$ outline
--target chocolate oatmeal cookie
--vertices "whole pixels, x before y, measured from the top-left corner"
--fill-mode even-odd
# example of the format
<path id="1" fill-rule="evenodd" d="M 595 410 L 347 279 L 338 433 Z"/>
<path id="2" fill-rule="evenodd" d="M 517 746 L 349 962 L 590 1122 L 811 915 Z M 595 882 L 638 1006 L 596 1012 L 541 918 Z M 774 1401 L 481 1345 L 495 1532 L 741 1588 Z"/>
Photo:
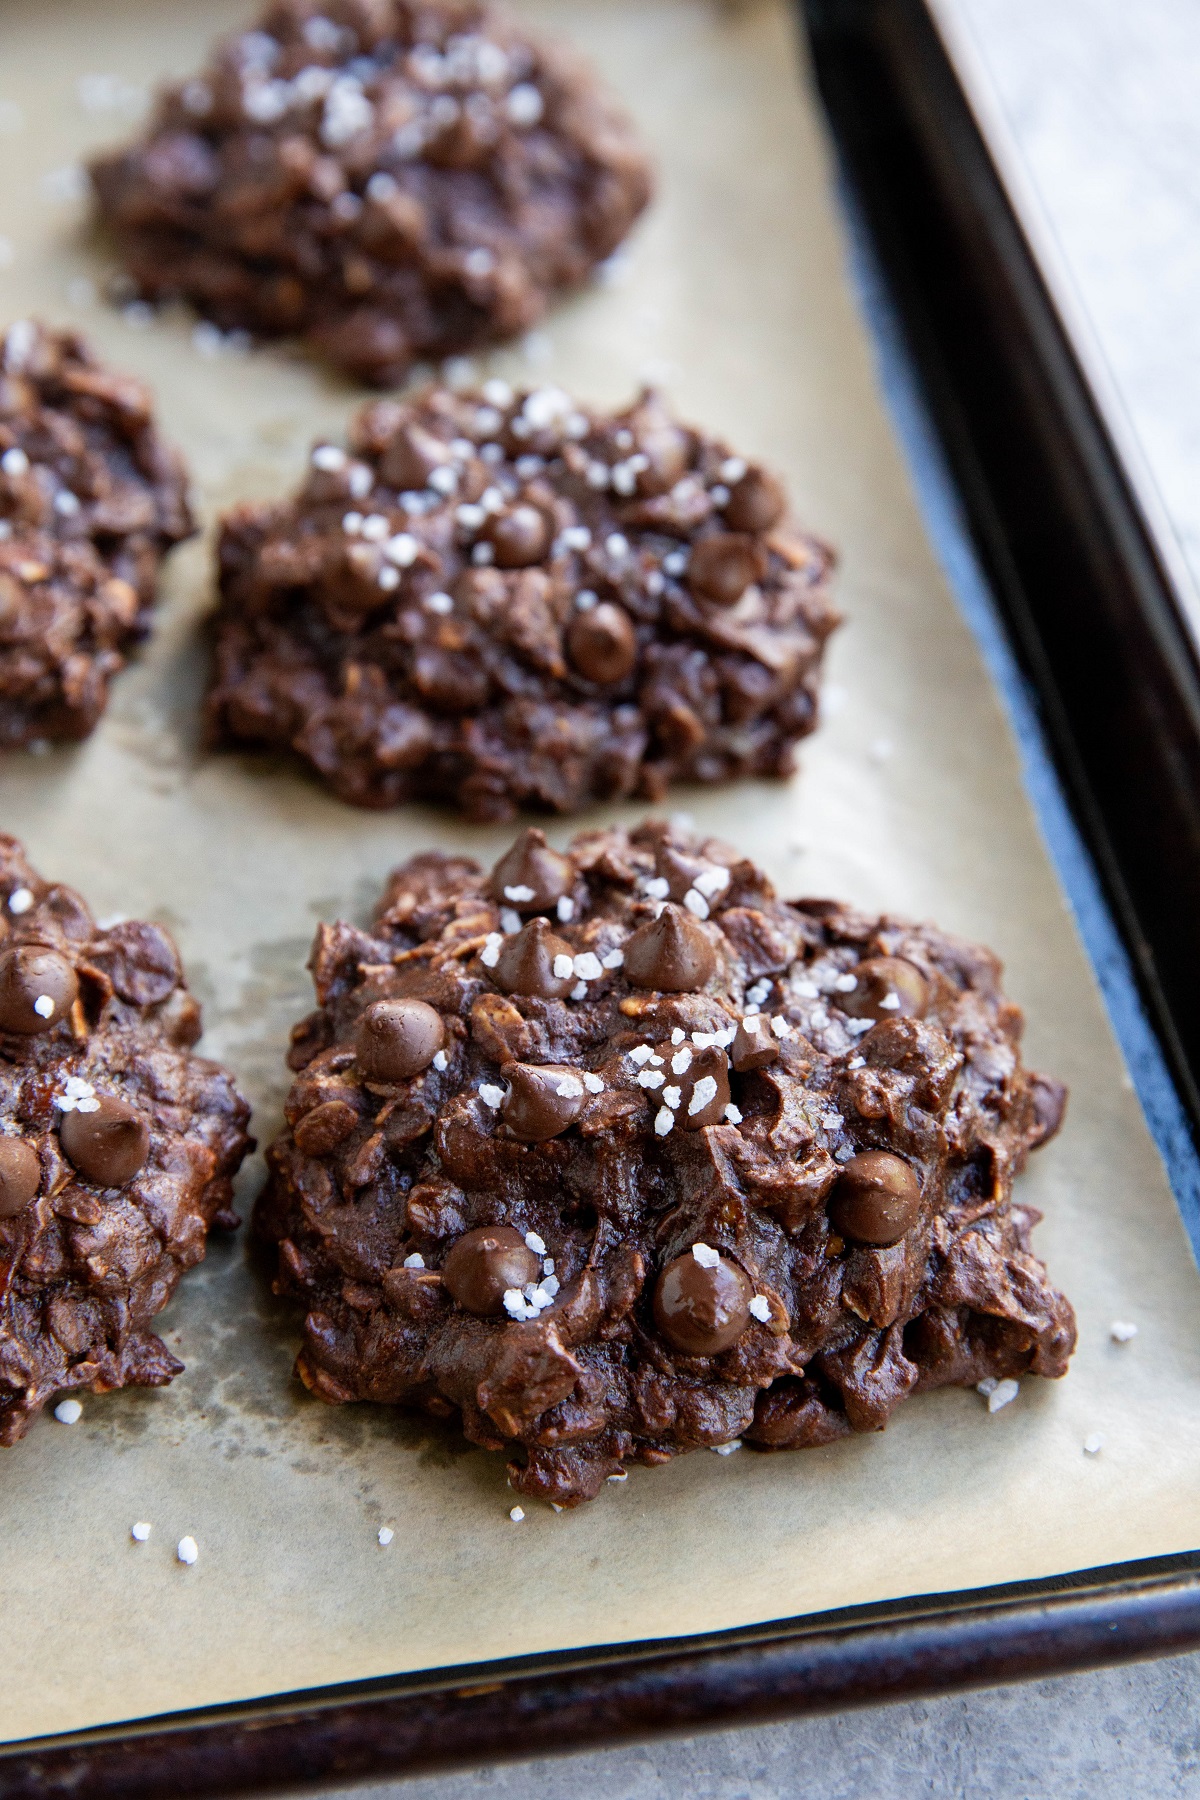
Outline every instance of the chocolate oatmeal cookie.
<path id="1" fill-rule="evenodd" d="M 22 320 L 10 326 L 0 342 L 0 749 L 42 741 L 83 738 L 94 728 L 107 702 L 109 681 L 125 662 L 124 652 L 148 627 L 160 562 L 167 549 L 193 533 L 183 465 L 156 431 L 149 396 L 138 380 L 104 369 L 78 335 Z"/>
<path id="2" fill-rule="evenodd" d="M 62 1392 L 166 1385 L 183 1367 L 150 1328 L 186 1270 L 203 1258 L 208 1229 L 238 1224 L 230 1208 L 232 1178 L 254 1141 L 245 1133 L 250 1111 L 225 1069 L 191 1053 L 200 1032 L 200 1009 L 187 990 L 175 946 L 162 927 L 132 920 L 100 927 L 74 890 L 45 882 L 29 865 L 17 840 L 0 835 L 0 1265 L 5 1277 L 0 1312 L 0 1444 L 12 1445 L 51 1397 Z"/>
<path id="3" fill-rule="evenodd" d="M 519 334 L 541 318 L 551 298 L 578 286 L 619 244 L 651 196 L 650 171 L 628 121 L 575 58 L 474 0 L 285 0 L 269 8 L 256 28 L 223 42 L 203 75 L 166 90 L 143 141 L 93 162 L 91 172 L 101 211 L 142 294 L 154 300 L 182 296 L 222 327 L 300 336 L 351 376 L 384 386 L 399 382 L 416 358 L 437 359 Z"/>
<path id="4" fill-rule="evenodd" d="M 292 749 L 350 803 L 383 808 L 421 797 L 456 805 L 474 819 L 510 819 L 519 808 L 570 813 L 599 798 L 663 794 L 670 782 L 787 774 L 796 741 L 814 727 L 822 646 L 839 619 L 828 598 L 831 550 L 789 523 L 781 483 L 716 440 L 677 423 L 652 391 L 615 416 L 586 411 L 556 387 L 517 394 L 497 380 L 472 393 L 433 388 L 411 404 L 382 400 L 363 409 L 352 427 L 349 451 L 319 443 L 299 496 L 281 505 L 242 505 L 223 521 L 216 666 L 207 712 L 212 740 Z"/>
<path id="5" fill-rule="evenodd" d="M 393 872 L 369 932 L 341 923 L 319 929 L 311 963 L 319 1006 L 292 1034 L 295 1080 L 256 1215 L 257 1236 L 278 1247 L 278 1288 L 307 1309 L 297 1373 L 323 1399 L 392 1402 L 458 1420 L 472 1442 L 509 1452 L 512 1487 L 562 1506 L 588 1499 L 630 1459 L 648 1464 L 738 1439 L 762 1449 L 799 1448 L 882 1427 L 909 1392 L 994 1378 L 1063 1374 L 1076 1337 L 1073 1313 L 1029 1248 L 1036 1212 L 1012 1201 L 1012 1179 L 1062 1118 L 1064 1088 L 1021 1067 L 1021 1011 L 1001 995 L 996 957 L 928 926 L 865 916 L 835 901 L 779 902 L 762 872 L 730 847 L 654 824 L 581 834 L 562 854 L 529 829 L 487 876 L 467 859 L 424 854 Z"/>

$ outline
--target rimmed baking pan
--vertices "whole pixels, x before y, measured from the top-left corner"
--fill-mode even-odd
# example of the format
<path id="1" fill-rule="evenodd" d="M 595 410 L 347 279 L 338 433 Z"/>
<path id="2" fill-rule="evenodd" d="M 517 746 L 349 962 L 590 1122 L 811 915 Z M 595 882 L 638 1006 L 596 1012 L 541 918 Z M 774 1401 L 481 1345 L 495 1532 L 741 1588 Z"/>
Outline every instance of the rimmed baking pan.
<path id="1" fill-rule="evenodd" d="M 793 1457 L 687 1457 L 576 1513 L 509 1522 L 499 1460 L 371 1408 L 323 1409 L 288 1381 L 296 1323 L 271 1301 L 237 1245 L 212 1251 L 167 1315 L 168 1338 L 189 1369 L 168 1391 L 98 1400 L 71 1432 L 45 1422 L 4 1463 L 6 1620 L 26 1667 L 1 1721 L 0 1794 L 218 1794 L 488 1760 L 1162 1653 L 1200 1643 L 1195 1557 L 1200 1288 L 1181 1223 L 1195 1203 L 1187 919 L 1199 868 L 1189 804 L 1195 744 L 1192 659 L 1171 583 L 930 18 L 916 0 L 810 6 L 805 16 L 824 125 L 783 6 L 540 2 L 528 13 L 581 39 L 639 116 L 663 166 L 663 197 L 611 279 L 492 366 L 614 399 L 648 374 L 666 383 L 680 408 L 784 469 L 803 517 L 841 544 L 847 627 L 833 654 L 826 720 L 794 785 L 681 795 L 676 803 L 761 857 L 785 892 L 825 891 L 930 917 L 997 946 L 1028 1015 L 1030 1060 L 1071 1080 L 1069 1124 L 1023 1180 L 1023 1196 L 1046 1211 L 1038 1246 L 1081 1313 L 1081 1347 L 1065 1382 L 1023 1384 L 1019 1400 L 992 1418 L 974 1394 L 936 1394 L 904 1408 L 884 1435 Z M 175 931 L 208 1013 L 208 1043 L 244 1076 L 264 1139 L 279 1118 L 286 1025 L 306 1007 L 303 960 L 315 919 L 363 912 L 389 865 L 434 841 L 492 860 L 505 838 L 432 813 L 352 816 L 286 769 L 198 752 L 196 622 L 211 600 L 205 546 L 174 559 L 157 632 L 90 745 L 0 770 L 3 816 L 41 865 L 106 907 L 161 918 Z M 146 376 L 195 469 L 206 523 L 237 494 L 285 491 L 314 435 L 340 428 L 355 397 L 280 353 L 206 362 L 185 319 L 126 317 L 85 299 L 98 254 L 74 213 L 49 208 L 41 180 L 124 126 L 79 104 L 194 65 L 207 38 L 243 9 L 66 0 L 8 11 L 0 84 L 18 82 L 31 129 L 10 140 L 0 226 L 13 245 L 3 307 L 78 318 L 109 356 Z M 169 1545 L 186 1529 L 201 1545 L 194 1568 L 174 1564 Z M 130 1520 L 154 1517 L 150 1546 L 129 1543 Z M 1131 1345 L 1111 1341 L 1116 1317 L 1139 1323 Z"/>

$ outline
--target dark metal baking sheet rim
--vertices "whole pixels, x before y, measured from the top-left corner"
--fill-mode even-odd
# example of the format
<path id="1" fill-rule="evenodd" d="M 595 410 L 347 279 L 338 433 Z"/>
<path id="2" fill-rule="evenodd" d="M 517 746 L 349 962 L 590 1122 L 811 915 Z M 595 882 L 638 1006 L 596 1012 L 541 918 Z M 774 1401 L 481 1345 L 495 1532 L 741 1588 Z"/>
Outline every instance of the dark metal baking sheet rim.
<path id="1" fill-rule="evenodd" d="M 757 1722 L 1184 1651 L 1200 1643 L 1200 1553 L 1087 1571 L 1062 1578 L 852 1609 L 684 1640 L 610 1646 L 326 1688 L 10 1746 L 0 1756 L 2 1800 L 41 1800 L 86 1794 L 89 1800 L 157 1800 L 289 1790 L 543 1755 L 595 1745 Z"/>
<path id="2" fill-rule="evenodd" d="M 1028 791 L 1076 917 L 1194 1246 L 1200 1245 L 1200 1082 L 1200 959 L 1181 957 L 1200 908 L 1200 679 L 1170 583 L 922 0 L 800 0 L 815 67 L 839 157 L 855 273 L 894 420 L 903 439 L 927 526 L 1017 733 Z M 111 1800 L 260 1793 L 536 1755 L 1042 1675 L 1200 1647 L 1200 1551 L 1021 1583 L 865 1606 L 699 1637 L 603 1647 L 322 1688 L 2 1747 L 0 1800 Z"/>

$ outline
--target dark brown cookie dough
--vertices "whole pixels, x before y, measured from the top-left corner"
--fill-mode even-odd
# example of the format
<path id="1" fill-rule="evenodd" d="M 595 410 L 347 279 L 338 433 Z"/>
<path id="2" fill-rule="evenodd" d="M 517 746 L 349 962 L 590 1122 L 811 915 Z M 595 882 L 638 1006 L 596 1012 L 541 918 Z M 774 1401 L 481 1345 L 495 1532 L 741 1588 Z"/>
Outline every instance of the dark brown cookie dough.
<path id="1" fill-rule="evenodd" d="M 131 920 L 100 927 L 73 889 L 45 882 L 29 865 L 17 840 L 0 835 L 0 1265 L 5 1277 L 0 1312 L 0 1445 L 15 1443 L 47 1401 L 60 1392 L 166 1385 L 183 1367 L 150 1328 L 186 1270 L 204 1258 L 208 1230 L 238 1224 L 231 1208 L 231 1180 L 253 1142 L 245 1130 L 250 1111 L 225 1069 L 191 1053 L 200 1032 L 200 1009 L 186 988 L 175 946 L 161 926 Z"/>
<path id="2" fill-rule="evenodd" d="M 183 296 L 220 325 L 271 336 L 297 334 L 355 378 L 395 385 L 417 358 L 436 359 L 519 334 L 540 319 L 552 297 L 578 286 L 620 243 L 651 196 L 650 171 L 629 122 L 573 56 L 532 36 L 487 4 L 448 0 L 286 0 L 269 8 L 256 28 L 224 41 L 203 75 L 166 90 L 144 139 L 91 165 L 100 209 L 142 294 L 154 300 Z"/>
<path id="3" fill-rule="evenodd" d="M 1073 1313 L 1029 1248 L 1037 1213 L 1011 1201 L 1013 1177 L 1060 1123 L 1065 1090 L 1020 1064 L 1021 1011 L 1003 998 L 995 956 L 928 926 L 865 916 L 832 901 L 779 902 L 761 871 L 729 847 L 656 825 L 581 834 L 561 856 L 530 830 L 489 877 L 464 858 L 425 854 L 393 872 L 369 932 L 341 923 L 319 929 L 311 964 L 320 1007 L 293 1032 L 288 1128 L 269 1151 L 270 1180 L 256 1211 L 257 1236 L 278 1246 L 278 1287 L 307 1308 L 298 1374 L 329 1402 L 375 1399 L 458 1419 L 471 1441 L 510 1453 L 513 1487 L 567 1506 L 588 1498 L 629 1459 L 651 1464 L 700 1446 L 805 1447 L 880 1427 L 910 1391 L 1029 1374 L 1061 1376 L 1076 1339 Z M 417 1072 L 387 1080 L 369 1062 L 383 1016 Z"/>
<path id="4" fill-rule="evenodd" d="M 147 631 L 161 557 L 192 531 L 183 465 L 156 432 L 148 393 L 138 381 L 101 367 L 79 336 L 20 320 L 0 340 L 0 749 L 87 736 L 106 707 L 110 679 L 123 665 L 127 646 Z"/>
<path id="5" fill-rule="evenodd" d="M 601 797 L 661 796 L 671 782 L 788 773 L 795 742 L 814 726 L 823 642 L 839 621 L 827 593 L 833 553 L 788 522 L 781 484 L 716 441 L 676 422 L 652 391 L 618 415 L 589 413 L 556 387 L 516 394 L 496 380 L 469 394 L 436 387 L 411 404 L 382 400 L 363 409 L 352 427 L 350 450 L 318 444 L 304 487 L 291 503 L 242 506 L 226 517 L 221 537 L 217 661 L 207 712 L 213 740 L 290 749 L 306 759 L 345 801 L 383 808 L 420 796 L 457 806 L 476 819 L 510 819 L 519 808 L 570 813 Z"/>

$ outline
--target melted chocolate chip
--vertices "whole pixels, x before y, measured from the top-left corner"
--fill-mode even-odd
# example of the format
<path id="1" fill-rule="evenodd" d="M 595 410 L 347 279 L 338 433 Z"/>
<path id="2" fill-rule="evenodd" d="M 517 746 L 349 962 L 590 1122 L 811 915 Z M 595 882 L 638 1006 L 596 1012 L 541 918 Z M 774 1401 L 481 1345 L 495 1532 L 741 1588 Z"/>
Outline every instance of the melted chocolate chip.
<path id="1" fill-rule="evenodd" d="M 541 1263 L 516 1230 L 508 1225 L 478 1227 L 457 1240 L 450 1250 L 442 1271 L 444 1283 L 454 1301 L 466 1310 L 481 1316 L 491 1316 L 504 1312 L 503 1298 L 506 1290 L 521 1289 L 541 1275 Z"/>
<path id="2" fill-rule="evenodd" d="M 690 1250 L 668 1263 L 661 1273 L 654 1293 L 653 1312 L 659 1331 L 675 1348 L 689 1355 L 713 1356 L 730 1347 L 741 1335 L 748 1322 L 753 1289 L 742 1268 L 722 1256 L 713 1266 L 705 1266 Z"/>
<path id="3" fill-rule="evenodd" d="M 900 1241 L 915 1224 L 920 1213 L 921 1195 L 919 1179 L 910 1164 L 897 1155 L 881 1151 L 865 1151 L 846 1161 L 828 1203 L 830 1222 L 843 1237 L 857 1243 L 885 1248 Z"/>
<path id="4" fill-rule="evenodd" d="M 78 983 L 74 968 L 68 959 L 57 951 L 42 945 L 24 943 L 10 948 L 0 955 L 0 1029 L 31 1036 L 48 1031 L 68 1013 L 78 993 Z"/>
<path id="5" fill-rule="evenodd" d="M 637 639 L 631 620 L 623 607 L 605 602 L 587 611 L 576 613 L 569 627 L 566 638 L 567 653 L 575 669 L 585 678 L 600 684 L 612 684 L 622 681 L 630 674 L 637 660 Z"/>
<path id="6" fill-rule="evenodd" d="M 380 474 L 384 483 L 398 490 L 419 490 L 425 487 L 430 474 L 437 468 L 448 462 L 448 446 L 439 438 L 416 423 L 409 423 L 400 427 L 390 439 L 380 461 Z"/>
<path id="7" fill-rule="evenodd" d="M 498 987 L 505 993 L 545 999 L 563 999 L 576 984 L 573 962 L 574 953 L 570 944 L 553 932 L 547 920 L 540 916 L 532 919 L 521 930 L 505 940 L 491 974 Z M 556 962 L 559 969 L 566 973 L 555 973 Z"/>
<path id="8" fill-rule="evenodd" d="M 767 569 L 767 560 L 763 548 L 752 538 L 734 533 L 718 533 L 699 540 L 692 550 L 687 576 L 689 587 L 702 598 L 723 606 L 734 606 L 747 587 L 763 578 Z"/>
<path id="9" fill-rule="evenodd" d="M 87 1112 L 74 1110 L 63 1115 L 59 1128 L 59 1138 L 63 1151 L 80 1174 L 100 1187 L 119 1187 L 128 1182 L 143 1166 L 149 1153 L 150 1139 L 147 1122 L 136 1108 L 118 1096 L 100 1095 L 98 1109 Z"/>
<path id="10" fill-rule="evenodd" d="M 1064 1084 L 1054 1078 L 1031 1072 L 1029 1079 L 1037 1128 L 1031 1148 L 1044 1144 L 1059 1130 L 1065 1113 L 1068 1095 Z"/>
<path id="11" fill-rule="evenodd" d="M 736 531 L 754 533 L 767 531 L 779 521 L 785 509 L 786 499 L 782 484 L 772 475 L 759 467 L 751 467 L 733 487 L 724 509 L 725 519 Z"/>
<path id="12" fill-rule="evenodd" d="M 557 1136 L 574 1123 L 582 1111 L 586 1098 L 586 1090 L 579 1071 L 564 1065 L 532 1065 L 511 1062 L 502 1070 L 510 1085 L 501 1107 L 501 1114 L 512 1135 L 525 1142 L 542 1142 Z"/>
<path id="13" fill-rule="evenodd" d="M 668 881 L 670 898 L 681 902 L 686 893 L 694 887 L 696 879 L 713 866 L 700 857 L 685 854 L 668 843 L 662 843 L 657 847 L 655 857 L 655 875 Z"/>
<path id="14" fill-rule="evenodd" d="M 836 1003 L 850 1016 L 880 1020 L 890 1017 L 923 1018 L 929 1003 L 928 984 L 919 969 L 901 958 L 882 956 L 862 961 L 853 972 L 858 980 L 855 990 L 845 996 L 838 995 Z"/>
<path id="15" fill-rule="evenodd" d="M 733 1067 L 739 1074 L 767 1067 L 777 1059 L 779 1054 L 779 1042 L 770 1029 L 770 1021 L 766 1016 L 759 1014 L 748 1017 L 739 1024 L 731 1051 Z"/>
<path id="16" fill-rule="evenodd" d="M 294 1129 L 296 1143 L 304 1154 L 318 1158 L 330 1155 L 354 1132 L 360 1120 L 356 1108 L 344 1100 L 335 1098 L 319 1104 L 300 1118 Z"/>
<path id="17" fill-rule="evenodd" d="M 684 1129 L 696 1130 L 723 1122 L 725 1109 L 731 1099 L 727 1059 L 723 1050 L 713 1045 L 693 1052 L 689 1068 L 680 1077 L 672 1073 L 668 1080 L 679 1082 L 681 1097 L 676 1114 L 676 1123 Z"/>
<path id="18" fill-rule="evenodd" d="M 522 503 L 491 521 L 485 534 L 494 549 L 496 566 L 507 569 L 529 567 L 543 560 L 550 544 L 551 526 L 544 513 L 532 505 Z"/>
<path id="19" fill-rule="evenodd" d="M 11 1218 L 20 1213 L 38 1193 L 41 1180 L 41 1167 L 39 1157 L 34 1147 L 19 1137 L 5 1136 L 0 1138 L 0 1218 Z"/>
<path id="20" fill-rule="evenodd" d="M 374 1001 L 365 1011 L 359 1021 L 355 1037 L 355 1054 L 359 1067 L 366 1078 L 382 1083 L 394 1083 L 409 1079 L 428 1067 L 445 1042 L 445 1028 L 441 1015 L 427 1003 L 416 999 Z"/>
<path id="21" fill-rule="evenodd" d="M 496 863 L 489 880 L 489 892 L 499 904 L 524 913 L 542 912 L 554 906 L 559 899 L 570 893 L 575 881 L 575 867 L 570 859 L 547 845 L 544 832 L 537 828 L 529 828 L 522 832 L 508 852 Z"/>
<path id="22" fill-rule="evenodd" d="M 638 494 L 649 497 L 667 492 L 688 469 L 690 458 L 689 441 L 685 433 L 669 419 L 664 410 L 656 409 L 654 416 L 637 433 L 638 450 L 647 460 L 647 467 L 638 473 L 636 482 Z"/>
<path id="23" fill-rule="evenodd" d="M 703 988 L 711 978 L 716 966 L 715 952 L 701 926 L 689 912 L 668 903 L 656 919 L 640 926 L 624 945 L 624 971 L 630 982 L 639 987 L 667 992 L 691 992 Z"/>

